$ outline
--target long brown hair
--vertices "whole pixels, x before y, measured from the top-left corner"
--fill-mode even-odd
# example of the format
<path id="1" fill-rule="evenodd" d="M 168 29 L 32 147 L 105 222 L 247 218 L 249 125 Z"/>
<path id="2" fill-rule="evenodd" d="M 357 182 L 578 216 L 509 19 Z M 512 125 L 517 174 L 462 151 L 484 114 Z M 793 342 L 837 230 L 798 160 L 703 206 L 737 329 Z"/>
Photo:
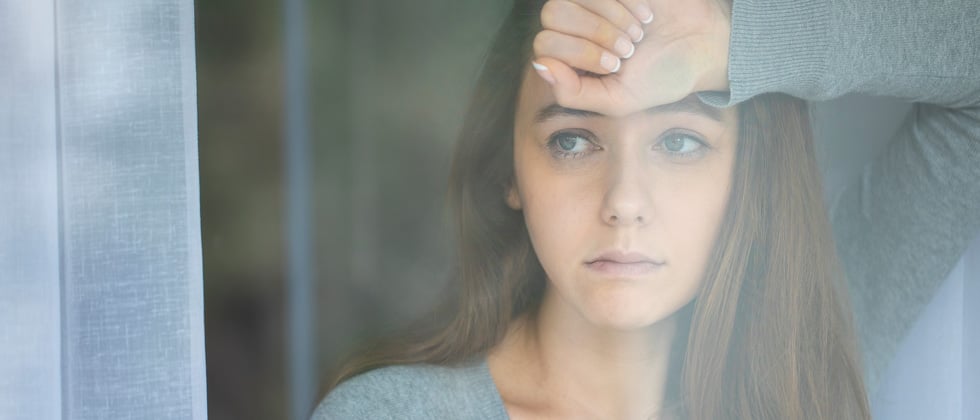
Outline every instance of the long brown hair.
<path id="1" fill-rule="evenodd" d="M 727 419 L 868 419 L 869 415 L 850 313 L 824 207 L 804 101 L 784 95 L 766 93 L 738 105 L 740 131 L 729 204 L 698 297 L 684 310 L 691 325 L 680 338 L 681 367 L 676 367 L 673 394 L 684 418 L 704 420 Z M 480 358 L 501 341 L 513 319 L 535 313 L 547 282 L 530 242 L 522 214 L 506 206 L 504 196 L 513 179 L 513 133 L 516 104 L 524 70 L 529 63 L 532 37 L 538 30 L 542 0 L 517 0 L 488 53 L 456 145 L 448 193 L 457 235 L 457 253 L 450 290 L 440 306 L 408 333 L 370 347 L 344 366 L 331 387 L 355 375 L 386 365 L 422 363 L 453 365 Z"/>

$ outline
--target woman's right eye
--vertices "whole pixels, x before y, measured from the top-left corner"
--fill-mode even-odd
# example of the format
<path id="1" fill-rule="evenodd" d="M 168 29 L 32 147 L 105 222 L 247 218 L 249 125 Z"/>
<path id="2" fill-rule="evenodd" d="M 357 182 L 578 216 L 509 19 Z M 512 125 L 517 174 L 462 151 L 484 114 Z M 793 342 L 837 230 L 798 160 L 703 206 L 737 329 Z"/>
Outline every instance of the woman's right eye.
<path id="1" fill-rule="evenodd" d="M 583 133 L 575 132 L 558 132 L 551 136 L 547 144 L 548 148 L 556 158 L 565 159 L 571 159 L 580 157 L 600 148 Z"/>

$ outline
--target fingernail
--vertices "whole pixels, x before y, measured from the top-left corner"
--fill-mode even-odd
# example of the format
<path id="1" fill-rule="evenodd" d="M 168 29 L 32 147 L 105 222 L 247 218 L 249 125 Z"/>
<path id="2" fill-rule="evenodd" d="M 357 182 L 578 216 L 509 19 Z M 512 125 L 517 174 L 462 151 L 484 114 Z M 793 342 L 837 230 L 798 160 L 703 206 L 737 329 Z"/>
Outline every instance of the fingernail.
<path id="1" fill-rule="evenodd" d="M 600 59 L 600 65 L 604 68 L 612 73 L 614 73 L 618 71 L 620 67 L 621 63 L 620 59 L 612 55 L 607 52 L 603 52 Z"/>
<path id="2" fill-rule="evenodd" d="M 547 67 L 536 62 L 532 61 L 532 67 L 536 70 L 540 77 L 553 86 L 556 82 L 553 76 L 550 71 Z"/>
<path id="3" fill-rule="evenodd" d="M 644 32 L 639 26 L 634 24 L 630 26 L 627 30 L 628 34 L 630 35 L 634 42 L 640 42 L 644 36 Z"/>
<path id="4" fill-rule="evenodd" d="M 620 37 L 615 43 L 614 48 L 619 55 L 624 58 L 628 58 L 632 56 L 635 51 L 635 46 L 629 40 L 624 37 Z"/>
<path id="5" fill-rule="evenodd" d="M 637 7 L 640 16 L 644 16 L 640 20 L 645 24 L 652 22 L 654 16 L 652 10 L 646 5 L 641 3 Z"/>

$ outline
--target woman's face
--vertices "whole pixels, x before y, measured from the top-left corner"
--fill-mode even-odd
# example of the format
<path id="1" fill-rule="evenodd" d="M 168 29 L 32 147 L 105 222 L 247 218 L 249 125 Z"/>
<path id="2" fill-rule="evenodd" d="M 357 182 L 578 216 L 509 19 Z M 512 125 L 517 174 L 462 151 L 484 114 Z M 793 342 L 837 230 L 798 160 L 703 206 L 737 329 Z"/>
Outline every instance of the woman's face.
<path id="1" fill-rule="evenodd" d="M 549 279 L 549 293 L 557 294 L 554 300 L 595 325 L 623 330 L 646 327 L 669 316 L 695 298 L 727 204 L 736 148 L 737 120 L 734 109 L 715 109 L 701 103 L 696 97 L 618 118 L 557 107 L 549 86 L 528 67 L 519 95 L 514 134 L 515 184 L 507 196 L 508 205 L 523 212 L 534 249 Z"/>

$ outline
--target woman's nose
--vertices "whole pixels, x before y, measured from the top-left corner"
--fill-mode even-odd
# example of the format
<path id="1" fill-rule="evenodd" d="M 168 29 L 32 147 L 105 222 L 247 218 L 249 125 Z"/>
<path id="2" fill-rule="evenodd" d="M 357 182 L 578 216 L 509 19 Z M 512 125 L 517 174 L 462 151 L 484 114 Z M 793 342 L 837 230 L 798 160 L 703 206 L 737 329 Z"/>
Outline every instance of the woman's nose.
<path id="1" fill-rule="evenodd" d="M 620 160 L 614 163 L 609 173 L 609 178 L 601 212 L 601 216 L 604 222 L 612 226 L 643 225 L 650 221 L 651 204 L 649 194 L 649 181 L 639 162 L 626 162 Z"/>

